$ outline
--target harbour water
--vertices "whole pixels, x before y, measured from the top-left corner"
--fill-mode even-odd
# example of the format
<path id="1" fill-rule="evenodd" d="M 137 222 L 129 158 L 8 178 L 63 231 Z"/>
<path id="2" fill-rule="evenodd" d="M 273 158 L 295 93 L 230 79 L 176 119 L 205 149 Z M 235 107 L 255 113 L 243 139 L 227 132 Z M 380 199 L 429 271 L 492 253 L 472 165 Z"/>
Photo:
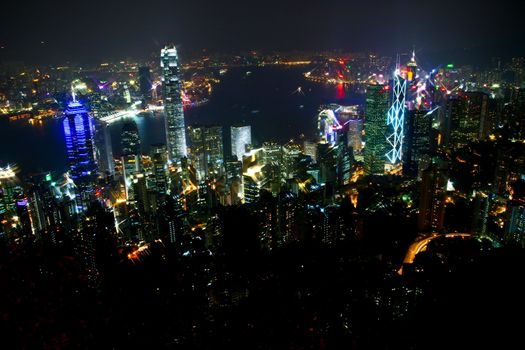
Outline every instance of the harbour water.
<path id="1" fill-rule="evenodd" d="M 350 89 L 341 85 L 324 85 L 306 81 L 302 74 L 308 67 L 284 67 L 270 66 L 255 68 L 233 68 L 221 77 L 221 82 L 215 86 L 210 101 L 206 104 L 185 111 L 186 125 L 197 123 L 222 125 L 225 131 L 224 136 L 225 140 L 229 140 L 228 127 L 233 124 L 244 123 L 252 125 L 252 138 L 255 145 L 270 140 L 283 143 L 302 134 L 308 137 L 314 136 L 316 130 L 317 112 L 320 105 L 329 103 L 352 104 L 361 104 L 365 98 L 350 91 Z M 66 168 L 65 148 L 61 121 L 57 119 L 48 119 L 41 125 L 30 125 L 27 120 L 12 122 L 6 119 L 0 121 L 0 167 L 9 164 L 17 164 L 23 174 L 50 170 L 63 172 Z M 142 152 L 147 153 L 151 144 L 165 142 L 164 117 L 161 113 L 133 117 L 137 123 L 142 143 Z M 120 136 L 122 121 L 110 125 L 114 155 L 120 156 Z M 225 142 L 225 152 L 228 152 L 228 142 Z"/>

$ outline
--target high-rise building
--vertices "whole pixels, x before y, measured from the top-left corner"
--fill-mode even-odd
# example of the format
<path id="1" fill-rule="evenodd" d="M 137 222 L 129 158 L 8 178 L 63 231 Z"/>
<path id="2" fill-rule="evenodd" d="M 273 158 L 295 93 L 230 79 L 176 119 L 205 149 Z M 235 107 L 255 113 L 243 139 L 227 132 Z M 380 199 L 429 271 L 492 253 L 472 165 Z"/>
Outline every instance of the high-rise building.
<path id="1" fill-rule="evenodd" d="M 115 166 L 114 162 L 112 144 L 111 139 L 111 135 L 109 130 L 109 126 L 107 123 L 100 120 L 96 120 L 95 127 L 95 134 L 94 138 L 96 150 L 96 158 L 99 169 L 101 173 L 106 173 L 113 176 Z"/>
<path id="2" fill-rule="evenodd" d="M 291 142 L 290 142 L 282 146 L 282 164 L 281 171 L 285 179 L 292 179 L 298 175 L 298 164 L 302 150 L 301 145 Z"/>
<path id="3" fill-rule="evenodd" d="M 143 66 L 138 68 L 139 85 L 140 93 L 144 103 L 146 103 L 150 101 L 152 96 L 152 82 L 150 68 L 147 66 Z"/>
<path id="4" fill-rule="evenodd" d="M 191 154 L 192 160 L 197 172 L 197 177 L 199 181 L 209 178 L 216 177 L 224 172 L 224 162 L 223 145 L 222 126 L 204 126 L 196 125 L 188 128 L 191 147 Z"/>
<path id="5" fill-rule="evenodd" d="M 166 194 L 168 188 L 167 179 L 167 150 L 165 144 L 155 144 L 151 146 L 151 156 L 153 165 L 154 185 L 154 190 L 161 194 Z"/>
<path id="6" fill-rule="evenodd" d="M 418 229 L 422 232 L 438 232 L 443 229 L 443 226 L 445 214 L 447 179 L 443 170 L 435 164 L 432 164 L 429 168 L 423 171 L 422 176 L 422 180 L 420 194 L 419 212 L 418 223 Z"/>
<path id="7" fill-rule="evenodd" d="M 263 163 L 264 183 L 263 185 L 266 190 L 270 191 L 273 195 L 277 195 L 280 191 L 281 187 L 282 170 L 283 164 L 283 153 L 282 149 L 280 145 L 274 142 L 263 142 Z"/>
<path id="8" fill-rule="evenodd" d="M 247 125 L 248 126 L 231 126 L 231 150 L 232 156 L 236 156 L 238 160 L 242 161 L 243 155 L 247 151 L 246 148 L 247 145 L 251 145 L 252 141 L 251 134 L 251 126 Z"/>
<path id="9" fill-rule="evenodd" d="M 485 123 L 488 123 L 488 95 L 481 92 L 468 92 L 460 95 L 449 98 L 447 105 L 447 122 L 449 133 L 450 146 L 458 148 L 467 144 L 467 143 L 479 140 L 487 136 L 485 134 L 490 131 L 490 127 L 485 127 Z"/>
<path id="10" fill-rule="evenodd" d="M 96 180 L 98 175 L 97 165 L 95 160 L 94 133 L 93 121 L 86 109 L 74 97 L 65 110 L 65 116 L 63 120 L 63 127 L 66 145 L 70 177 L 76 185 L 76 206 L 77 212 L 82 212 L 86 210 L 89 203 L 94 197 L 95 193 Z"/>
<path id="11" fill-rule="evenodd" d="M 141 155 L 140 136 L 137 125 L 133 120 L 125 122 L 122 127 L 121 137 L 122 155 Z"/>
<path id="12" fill-rule="evenodd" d="M 406 109 L 406 91 L 407 81 L 401 74 L 399 65 L 394 73 L 392 94 L 393 92 L 392 102 L 387 114 L 388 134 L 387 139 L 389 148 L 386 156 L 389 163 L 388 165 L 392 170 L 401 164 L 402 159 L 404 136 L 405 117 Z"/>
<path id="13" fill-rule="evenodd" d="M 366 99 L 365 122 L 364 124 L 366 141 L 364 151 L 364 166 L 367 174 L 383 174 L 386 160 L 387 144 L 386 136 L 387 134 L 387 116 L 389 96 L 390 89 L 388 85 L 369 85 L 367 88 Z"/>
<path id="14" fill-rule="evenodd" d="M 431 138 L 432 116 L 425 110 L 411 110 L 409 113 L 409 118 L 407 125 L 405 144 L 403 172 L 406 175 L 410 175 L 415 176 L 425 168 L 425 162 L 428 167 L 428 162 L 430 154 Z"/>
<path id="15" fill-rule="evenodd" d="M 166 135 L 169 159 L 174 162 L 180 162 L 180 159 L 187 155 L 184 114 L 182 98 L 182 87 L 180 65 L 177 50 L 174 45 L 164 47 L 161 51 L 161 61 L 162 79 L 164 99 L 165 122 L 166 128 Z"/>
<path id="16" fill-rule="evenodd" d="M 133 186 L 133 177 L 142 170 L 141 161 L 140 142 L 140 138 L 137 126 L 134 121 L 128 121 L 123 125 L 121 137 L 122 147 L 122 163 L 124 175 L 126 192 L 126 199 L 133 199 L 134 195 Z"/>
<path id="17" fill-rule="evenodd" d="M 317 159 L 317 143 L 313 141 L 306 141 L 306 139 L 303 143 L 303 154 L 307 156 L 311 157 L 313 163 L 316 163 Z"/>
<path id="18" fill-rule="evenodd" d="M 347 136 L 348 138 L 348 146 L 352 147 L 353 153 L 359 153 L 362 149 L 362 137 L 364 126 L 364 122 L 362 118 L 352 118 L 354 119 L 349 119 L 347 124 L 348 126 Z"/>

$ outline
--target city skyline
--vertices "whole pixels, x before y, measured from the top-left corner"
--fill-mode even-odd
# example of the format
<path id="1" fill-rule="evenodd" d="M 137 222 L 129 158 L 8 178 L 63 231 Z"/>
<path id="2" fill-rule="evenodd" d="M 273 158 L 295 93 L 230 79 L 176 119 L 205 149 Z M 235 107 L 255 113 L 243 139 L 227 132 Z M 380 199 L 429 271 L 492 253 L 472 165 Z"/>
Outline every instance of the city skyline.
<path id="1" fill-rule="evenodd" d="M 7 19 L 0 27 L 0 301 L 0 335 L 9 348 L 164 349 L 291 349 L 358 350 L 514 348 L 522 342 L 522 322 L 525 264 L 525 48 L 519 40 L 525 32 L 520 26 L 521 4 L 444 0 L 439 5 L 406 0 L 393 2 L 333 1 L 318 3 L 263 1 L 99 1 L 73 5 L 59 0 L 55 4 L 7 5 Z M 32 26 L 40 19 L 49 24 L 36 32 Z M 513 50 L 494 47 L 515 40 Z"/>

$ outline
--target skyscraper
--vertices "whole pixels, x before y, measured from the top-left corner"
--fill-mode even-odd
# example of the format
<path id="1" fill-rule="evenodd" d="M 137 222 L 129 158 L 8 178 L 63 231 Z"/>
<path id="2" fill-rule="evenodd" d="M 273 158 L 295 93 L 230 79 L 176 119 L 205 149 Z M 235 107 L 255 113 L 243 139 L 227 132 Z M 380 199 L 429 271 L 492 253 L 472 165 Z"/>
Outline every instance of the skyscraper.
<path id="1" fill-rule="evenodd" d="M 189 133 L 193 163 L 197 171 L 197 177 L 199 181 L 209 178 L 216 177 L 224 172 L 224 163 L 223 144 L 222 127 L 217 125 L 209 126 L 195 125 L 189 128 Z"/>
<path id="2" fill-rule="evenodd" d="M 180 162 L 181 158 L 187 156 L 184 114 L 182 99 L 182 90 L 181 75 L 178 54 L 174 45 L 164 47 L 161 51 L 161 64 L 165 115 L 166 135 L 169 159 L 174 162 Z"/>
<path id="3" fill-rule="evenodd" d="M 113 176 L 115 167 L 114 162 L 112 146 L 111 137 L 108 124 L 98 119 L 95 124 L 95 138 L 94 138 L 96 150 L 96 158 L 99 169 L 101 173 L 107 173 Z"/>
<path id="4" fill-rule="evenodd" d="M 97 174 L 97 165 L 95 160 L 94 135 L 93 121 L 86 110 L 80 102 L 73 98 L 73 101 L 69 103 L 64 113 L 63 127 L 66 145 L 70 177 L 76 185 L 76 206 L 77 212 L 83 212 L 94 197 Z"/>
<path id="5" fill-rule="evenodd" d="M 407 126 L 405 144 L 403 174 L 415 176 L 425 168 L 425 160 L 428 160 L 430 154 L 431 140 L 430 135 L 431 131 L 432 117 L 426 110 L 411 110 L 409 113 L 409 119 Z"/>
<path id="6" fill-rule="evenodd" d="M 402 76 L 401 76 L 399 65 L 394 73 L 393 86 L 392 93 L 393 91 L 392 103 L 387 115 L 387 123 L 389 127 L 387 139 L 389 147 L 386 157 L 390 164 L 389 165 L 392 169 L 401 164 L 403 148 L 406 105 L 405 103 L 407 80 Z"/>
<path id="7" fill-rule="evenodd" d="M 364 166 L 367 174 L 383 174 L 386 160 L 387 144 L 386 136 L 387 130 L 387 116 L 389 96 L 388 95 L 390 89 L 388 85 L 369 85 L 367 88 L 366 98 L 365 125 L 366 142 L 364 150 Z"/>
<path id="8" fill-rule="evenodd" d="M 490 131 L 490 127 L 485 127 L 485 123 L 488 123 L 488 95 L 481 92 L 468 92 L 456 97 L 451 97 L 447 102 L 447 123 L 449 127 L 450 137 L 450 145 L 453 147 L 460 147 L 465 145 L 470 142 L 479 140 L 487 136 L 488 132 Z"/>
<path id="9" fill-rule="evenodd" d="M 151 156 L 153 165 L 154 185 L 154 190 L 161 194 L 166 194 L 168 189 L 167 176 L 167 159 L 166 145 L 162 144 L 155 144 L 151 146 Z"/>
<path id="10" fill-rule="evenodd" d="M 360 152 L 362 148 L 362 139 L 363 127 L 364 123 L 362 119 L 358 117 L 353 119 L 349 119 L 347 123 L 348 127 L 348 146 L 352 147 L 354 152 Z"/>
<path id="11" fill-rule="evenodd" d="M 422 232 L 438 232 L 443 229 L 443 226 L 445 214 L 445 205 L 447 180 L 444 169 L 445 165 L 438 166 L 437 164 L 432 164 L 429 168 L 423 171 L 422 176 L 422 180 L 420 190 L 420 197 L 418 223 L 418 229 Z"/>
<path id="12" fill-rule="evenodd" d="M 121 139 L 122 149 L 122 155 L 128 155 L 132 154 L 136 155 L 141 153 L 139 132 L 136 123 L 132 120 L 125 122 L 122 127 Z"/>
<path id="13" fill-rule="evenodd" d="M 141 163 L 140 138 L 137 126 L 134 121 L 129 121 L 123 124 L 121 137 L 122 147 L 122 162 L 124 174 L 126 193 L 127 199 L 133 199 L 134 195 L 133 190 L 133 176 L 139 172 L 142 168 Z"/>
<path id="14" fill-rule="evenodd" d="M 246 146 L 252 144 L 251 133 L 251 126 L 247 125 L 248 126 L 231 126 L 231 151 L 232 155 L 237 157 L 238 160 L 242 161 L 243 155 L 246 151 Z"/>
<path id="15" fill-rule="evenodd" d="M 151 92 L 152 88 L 152 84 L 150 68 L 147 66 L 141 66 L 143 67 L 139 67 L 138 71 L 139 81 L 139 86 L 141 97 L 143 98 L 143 102 L 146 103 L 150 102 L 152 94 Z"/>

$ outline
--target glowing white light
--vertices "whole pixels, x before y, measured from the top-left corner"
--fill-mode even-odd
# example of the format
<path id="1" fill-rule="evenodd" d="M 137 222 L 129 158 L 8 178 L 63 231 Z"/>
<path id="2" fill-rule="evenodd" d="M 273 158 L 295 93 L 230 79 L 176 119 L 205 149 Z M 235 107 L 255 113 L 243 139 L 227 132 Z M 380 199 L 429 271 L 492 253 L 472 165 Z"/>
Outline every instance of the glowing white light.
<path id="1" fill-rule="evenodd" d="M 15 170 L 8 165 L 7 167 L 3 168 L 0 167 L 0 179 L 10 179 L 16 177 Z"/>
<path id="2" fill-rule="evenodd" d="M 402 158 L 402 152 L 404 137 L 404 125 L 406 105 L 405 100 L 407 81 L 401 77 L 399 68 L 396 68 L 394 76 L 393 101 L 387 115 L 387 123 L 390 127 L 391 133 L 387 138 L 388 143 L 390 144 L 391 148 L 386 155 L 387 158 L 391 164 L 396 164 L 400 162 Z"/>

